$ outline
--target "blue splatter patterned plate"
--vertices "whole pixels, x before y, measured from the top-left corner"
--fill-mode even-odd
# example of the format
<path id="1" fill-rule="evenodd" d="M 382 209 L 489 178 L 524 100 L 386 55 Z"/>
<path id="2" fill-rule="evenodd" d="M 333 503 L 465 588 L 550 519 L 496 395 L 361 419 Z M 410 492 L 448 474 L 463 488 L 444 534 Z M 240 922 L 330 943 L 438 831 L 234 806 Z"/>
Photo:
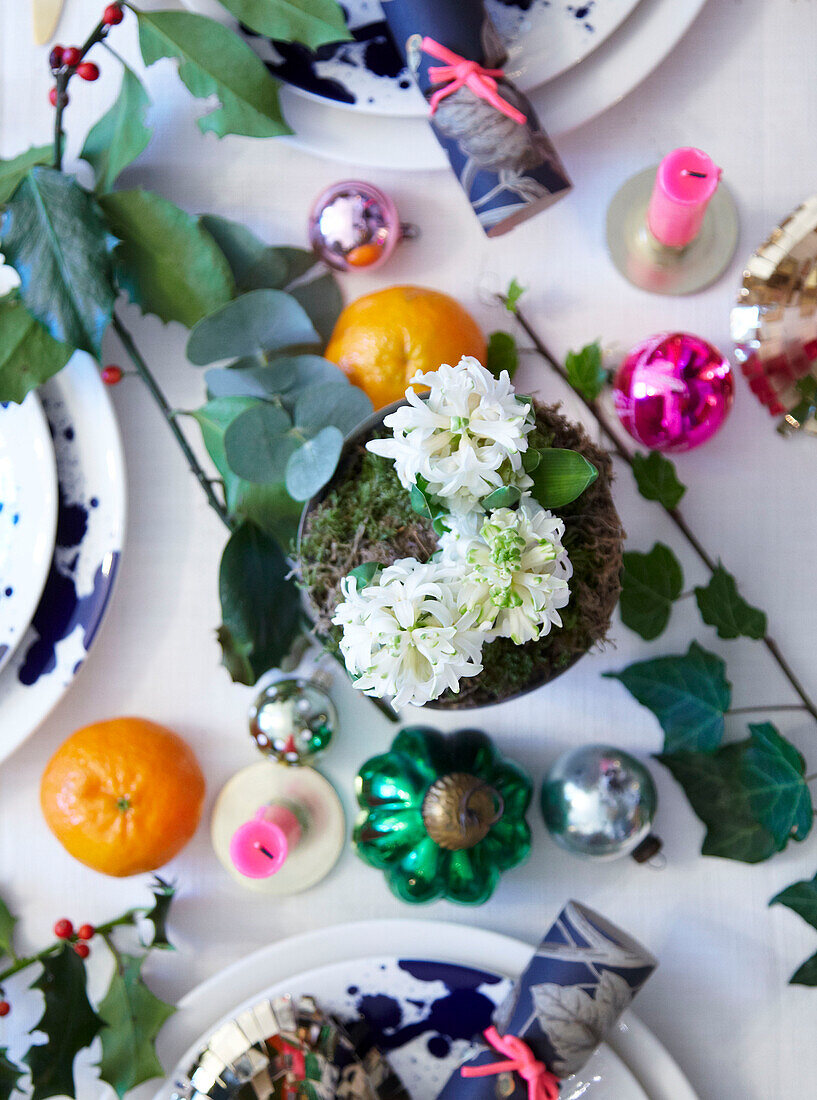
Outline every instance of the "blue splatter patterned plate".
<path id="1" fill-rule="evenodd" d="M 47 717 L 77 675 L 95 638 L 112 593 L 124 538 L 126 506 L 124 460 L 114 411 L 92 358 L 78 352 L 65 369 L 38 391 L 50 428 L 56 460 L 58 492 L 56 543 L 43 593 L 28 629 L 0 676 L 0 761 L 6 757 Z"/>

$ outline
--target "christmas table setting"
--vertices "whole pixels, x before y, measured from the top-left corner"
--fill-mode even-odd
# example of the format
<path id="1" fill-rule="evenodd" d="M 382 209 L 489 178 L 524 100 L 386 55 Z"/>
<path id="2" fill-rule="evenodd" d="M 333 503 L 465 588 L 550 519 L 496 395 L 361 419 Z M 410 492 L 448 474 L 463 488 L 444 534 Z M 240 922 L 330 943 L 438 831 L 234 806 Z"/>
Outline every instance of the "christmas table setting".
<path id="1" fill-rule="evenodd" d="M 803 1037 L 815 1015 L 817 892 L 811 834 L 815 723 L 812 442 L 817 404 L 814 271 L 817 243 L 809 121 L 817 108 L 807 75 L 817 17 L 804 5 L 602 0 L 590 4 L 299 0 L 147 0 L 139 5 L 36 0 L 0 12 L 0 606 L 0 1096 L 260 1096 L 705 1098 L 811 1093 L 815 1061 Z"/>

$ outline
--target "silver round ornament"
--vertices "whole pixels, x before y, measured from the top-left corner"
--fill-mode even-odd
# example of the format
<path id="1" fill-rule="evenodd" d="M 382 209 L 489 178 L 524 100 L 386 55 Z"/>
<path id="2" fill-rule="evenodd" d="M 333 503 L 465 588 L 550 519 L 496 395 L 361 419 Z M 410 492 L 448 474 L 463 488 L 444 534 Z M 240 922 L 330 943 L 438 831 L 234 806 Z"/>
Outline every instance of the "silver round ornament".
<path id="1" fill-rule="evenodd" d="M 541 792 L 541 806 L 546 826 L 554 840 L 561 846 L 574 854 L 604 860 L 612 860 L 631 854 L 642 863 L 658 854 L 662 842 L 650 832 L 657 806 L 657 793 L 652 777 L 642 763 L 626 752 L 605 744 L 595 744 L 567 751 L 556 760 L 546 775 Z"/>
<path id="2" fill-rule="evenodd" d="M 320 684 L 303 678 L 286 678 L 271 684 L 260 693 L 249 710 L 250 732 L 261 752 L 286 765 L 306 765 L 327 748 L 337 727 L 337 713 L 330 697 Z"/>
<path id="3" fill-rule="evenodd" d="M 341 271 L 353 271 L 365 268 L 373 269 L 385 263 L 401 240 L 418 235 L 415 227 L 402 224 L 393 200 L 377 187 L 359 180 L 347 180 L 334 184 L 317 197 L 310 214 L 308 228 L 310 243 L 315 252 L 329 265 Z"/>

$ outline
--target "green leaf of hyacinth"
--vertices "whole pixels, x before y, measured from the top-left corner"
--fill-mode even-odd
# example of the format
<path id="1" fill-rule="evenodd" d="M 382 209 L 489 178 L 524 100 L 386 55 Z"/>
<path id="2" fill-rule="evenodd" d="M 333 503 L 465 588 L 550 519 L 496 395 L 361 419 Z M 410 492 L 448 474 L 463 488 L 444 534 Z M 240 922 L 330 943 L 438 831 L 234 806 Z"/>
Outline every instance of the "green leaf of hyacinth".
<path id="1" fill-rule="evenodd" d="M 438 536 L 443 534 L 445 527 L 445 518 L 448 514 L 446 508 L 434 497 L 427 493 L 428 482 L 420 475 L 410 490 L 410 503 L 414 512 L 431 522 L 434 529 Z"/>
<path id="2" fill-rule="evenodd" d="M 578 452 L 567 449 L 548 448 L 540 450 L 540 461 L 530 475 L 534 483 L 530 491 L 539 504 L 548 509 L 557 509 L 577 499 L 598 477 L 598 469 Z"/>
<path id="3" fill-rule="evenodd" d="M 0 1100 L 7 1100 L 16 1091 L 23 1091 L 19 1084 L 24 1075 L 24 1070 L 9 1060 L 7 1047 L 0 1047 Z"/>
<path id="4" fill-rule="evenodd" d="M 233 134 L 264 138 L 292 133 L 281 114 L 277 85 L 260 59 L 238 35 L 218 22 L 201 15 L 178 11 L 146 11 L 134 9 L 139 25 L 139 43 L 145 65 L 149 66 L 166 57 L 179 61 L 179 76 L 193 96 L 204 99 L 212 95 L 219 100 L 220 106 L 197 121 L 203 133 L 213 131 L 218 137 Z"/>
<path id="5" fill-rule="evenodd" d="M 240 21 L 259 34 L 274 40 L 300 43 L 313 51 L 325 44 L 351 40 L 342 9 L 335 0 L 219 0 Z"/>
<path id="6" fill-rule="evenodd" d="M 288 460 L 302 441 L 292 433 L 293 424 L 289 413 L 275 405 L 254 401 L 250 407 L 228 425 L 224 435 L 224 446 L 227 463 L 234 474 L 253 483 L 279 482 L 284 480 Z"/>
<path id="7" fill-rule="evenodd" d="M 154 899 L 154 904 L 144 915 L 144 919 L 153 924 L 153 935 L 147 947 L 165 950 L 174 950 L 167 933 L 167 925 L 169 914 L 175 895 L 175 885 L 156 875 L 151 885 L 151 889 Z"/>
<path id="8" fill-rule="evenodd" d="M 13 941 L 14 935 L 14 930 L 18 920 L 11 913 L 4 901 L 0 898 L 0 959 L 4 957 L 15 958 L 15 954 Z"/>
<path id="9" fill-rule="evenodd" d="M 17 188 L 32 167 L 49 165 L 53 159 L 53 144 L 36 147 L 32 147 L 12 159 L 0 159 L 0 205 L 6 203 L 13 195 Z"/>
<path id="10" fill-rule="evenodd" d="M 0 401 L 21 403 L 29 392 L 61 370 L 72 356 L 74 349 L 53 339 L 47 330 L 27 311 L 14 290 L 0 299 Z"/>
<path id="11" fill-rule="evenodd" d="M 343 384 L 350 385 L 346 375 L 333 363 L 317 355 L 305 355 L 276 357 L 268 366 L 258 366 L 256 358 L 250 359 L 251 366 L 241 366 L 237 363 L 225 368 L 212 368 L 204 374 L 209 396 L 214 398 L 226 396 L 243 396 L 280 401 L 290 412 L 301 393 L 314 386 Z"/>
<path id="12" fill-rule="evenodd" d="M 718 636 L 725 639 L 732 639 L 743 636 L 757 640 L 764 637 L 767 629 L 767 617 L 763 611 L 754 607 L 742 598 L 738 591 L 735 578 L 719 563 L 708 585 L 694 588 L 695 594 L 701 616 L 705 623 L 716 628 Z"/>
<path id="13" fill-rule="evenodd" d="M 295 425 L 308 433 L 329 426 L 336 427 L 345 436 L 351 433 L 374 410 L 370 398 L 358 387 L 348 384 L 348 380 L 337 379 L 330 382 L 323 381 L 309 385 L 301 391 L 295 404 L 293 416 Z"/>
<path id="14" fill-rule="evenodd" d="M 541 453 L 538 449 L 530 448 L 522 454 L 522 465 L 525 472 L 529 474 L 538 467 L 541 461 Z"/>
<path id="15" fill-rule="evenodd" d="M 496 331 L 490 334 L 488 341 L 486 367 L 497 379 L 502 371 L 507 371 L 510 378 L 512 379 L 519 365 L 519 356 L 515 338 L 510 334 L 503 331 Z"/>
<path id="16" fill-rule="evenodd" d="M 99 1014 L 104 1024 L 101 1033 L 102 1054 L 99 1069 L 100 1079 L 112 1086 L 121 1100 L 128 1091 L 144 1082 L 165 1074 L 155 1050 L 155 1039 L 166 1020 L 176 1012 L 175 1008 L 157 998 L 143 981 L 141 974 L 144 957 L 120 954 L 107 993 L 99 1005 Z"/>
<path id="17" fill-rule="evenodd" d="M 632 456 L 633 471 L 639 492 L 646 499 L 658 502 L 670 510 L 676 509 L 687 488 L 678 479 L 673 462 L 654 450 L 647 455 L 636 453 Z"/>
<path id="18" fill-rule="evenodd" d="M 244 294 L 202 319 L 192 330 L 187 345 L 187 354 L 190 361 L 197 365 L 206 365 L 222 359 L 257 356 L 261 365 L 267 354 L 289 348 L 320 344 L 320 339 L 303 307 L 287 292 L 270 289 L 261 289 Z"/>
<path id="19" fill-rule="evenodd" d="M 491 511 L 501 508 L 512 507 L 518 503 L 521 498 L 522 492 L 517 486 L 510 485 L 500 487 L 482 499 L 481 504 L 486 511 Z"/>
<path id="20" fill-rule="evenodd" d="M 108 230 L 100 209 L 94 199 L 69 176 L 50 168 L 34 167 L 20 182 L 0 221 L 0 248 L 21 277 L 20 295 L 27 309 L 58 342 L 87 351 L 98 358 L 102 336 L 110 321 L 115 299 L 108 248 Z"/>
<path id="21" fill-rule="evenodd" d="M 656 638 L 664 631 L 670 618 L 673 602 L 680 596 L 683 586 L 683 574 L 680 564 L 671 549 L 662 543 L 656 543 L 648 553 L 624 552 L 621 578 L 622 588 L 620 602 L 621 617 L 624 624 L 648 641 Z"/>
<path id="22" fill-rule="evenodd" d="M 602 365 L 601 347 L 598 341 L 585 346 L 578 352 L 568 352 L 565 359 L 565 367 L 570 385 L 580 394 L 592 402 L 598 398 L 609 378 L 609 372 Z"/>
<path id="23" fill-rule="evenodd" d="M 176 321 L 189 328 L 232 299 L 235 287 L 227 261 L 209 233 L 201 227 L 197 219 L 156 193 L 142 190 L 114 192 L 100 196 L 99 201 L 113 234 L 120 239 L 114 250 L 115 271 L 119 285 L 144 312 L 155 314 L 165 322 Z"/>
<path id="24" fill-rule="evenodd" d="M 287 490 L 294 500 L 307 501 L 329 481 L 336 469 L 343 445 L 344 435 L 337 427 L 327 426 L 319 430 L 316 434 L 301 445 L 291 456 L 287 464 L 285 482 Z"/>
<path id="25" fill-rule="evenodd" d="M 526 291 L 527 288 L 521 286 L 517 279 L 513 278 L 510 283 L 504 297 L 504 303 L 508 312 L 514 312 L 519 301 Z"/>
<path id="26" fill-rule="evenodd" d="M 150 100 L 141 82 L 132 70 L 123 62 L 122 81 L 118 97 L 111 108 L 101 117 L 88 133 L 80 157 L 90 164 L 95 174 L 95 188 L 98 193 L 111 190 L 118 177 L 146 148 L 152 136 L 152 130 L 146 123 L 145 118 Z"/>
<path id="27" fill-rule="evenodd" d="M 350 570 L 347 576 L 355 578 L 357 582 L 358 590 L 366 587 L 383 568 L 382 564 L 375 562 L 366 562 Z"/>
<path id="28" fill-rule="evenodd" d="M 290 566 L 276 542 L 251 521 L 246 521 L 234 530 L 222 555 L 219 584 L 223 623 L 218 633 L 224 664 L 234 681 L 252 686 L 265 671 L 280 665 L 301 633 L 302 616 L 299 592 L 294 581 L 289 578 Z"/>
<path id="29" fill-rule="evenodd" d="M 32 1100 L 47 1100 L 55 1096 L 76 1097 L 73 1068 L 76 1055 L 91 1044 L 102 1027 L 102 1021 L 92 1008 L 87 997 L 85 964 L 75 952 L 71 944 L 65 943 L 56 955 L 46 957 L 42 963 L 42 973 L 30 987 L 42 992 L 45 1004 L 44 1013 L 35 1029 L 46 1036 L 45 1043 L 31 1047 L 23 1060 L 31 1070 Z"/>
<path id="30" fill-rule="evenodd" d="M 606 677 L 620 680 L 637 701 L 654 713 L 665 733 L 664 753 L 673 753 L 682 750 L 695 750 L 709 754 L 721 743 L 724 731 L 724 716 L 731 703 L 731 685 L 725 676 L 726 666 L 722 659 L 693 642 L 686 654 L 659 658 L 633 663 L 619 672 L 604 673 Z"/>

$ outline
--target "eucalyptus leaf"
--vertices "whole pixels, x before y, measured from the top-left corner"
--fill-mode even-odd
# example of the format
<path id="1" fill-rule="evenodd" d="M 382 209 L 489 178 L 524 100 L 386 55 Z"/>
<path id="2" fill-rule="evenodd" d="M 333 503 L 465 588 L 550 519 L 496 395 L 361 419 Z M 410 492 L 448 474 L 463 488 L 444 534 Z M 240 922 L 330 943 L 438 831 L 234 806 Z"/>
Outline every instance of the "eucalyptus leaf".
<path id="1" fill-rule="evenodd" d="M 174 321 L 190 327 L 232 299 L 235 288 L 229 265 L 210 234 L 200 225 L 198 220 L 156 193 L 142 190 L 115 192 L 100 196 L 99 201 L 112 231 L 120 239 L 114 250 L 115 269 L 119 285 L 144 312 L 155 314 L 165 322 Z"/>
<path id="2" fill-rule="evenodd" d="M 383 568 L 382 564 L 375 562 L 365 562 L 350 570 L 347 576 L 356 580 L 358 590 L 366 587 Z"/>
<path id="3" fill-rule="evenodd" d="M 497 379 L 502 371 L 506 371 L 512 380 L 519 364 L 519 356 L 515 338 L 510 334 L 503 331 L 495 331 L 489 335 L 487 350 L 486 367 Z"/>
<path id="4" fill-rule="evenodd" d="M 230 469 L 239 477 L 254 483 L 280 482 L 284 479 L 289 458 L 299 445 L 301 441 L 291 433 L 292 421 L 288 413 L 277 406 L 266 403 L 256 402 L 228 425 L 224 435 L 224 444 L 226 460 Z"/>
<path id="5" fill-rule="evenodd" d="M 602 365 L 602 359 L 601 348 L 598 341 L 585 346 L 578 352 L 568 352 L 565 359 L 565 369 L 571 386 L 581 395 L 589 401 L 595 401 L 601 393 L 609 377 L 609 373 Z"/>
<path id="6" fill-rule="evenodd" d="M 303 443 L 291 456 L 287 464 L 285 482 L 287 490 L 294 500 L 305 501 L 315 495 L 331 478 L 337 466 L 344 440 L 343 434 L 337 427 L 328 426 L 323 428 L 312 438 Z"/>
<path id="7" fill-rule="evenodd" d="M 102 336 L 110 321 L 115 300 L 108 249 L 108 230 L 98 205 L 70 176 L 50 168 L 34 167 L 21 181 L 0 222 L 0 245 L 8 263 L 16 269 L 21 279 L 20 293 L 26 308 L 58 342 L 87 351 L 98 358 Z"/>
<path id="8" fill-rule="evenodd" d="M 17 923 L 17 919 L 11 913 L 4 901 L 0 898 L 0 960 L 4 956 L 11 958 L 15 957 L 14 945 L 13 941 L 14 937 L 14 929 Z"/>
<path id="9" fill-rule="evenodd" d="M 343 12 L 336 0 L 219 0 L 241 23 L 257 33 L 273 40 L 298 43 L 313 51 L 325 44 L 346 41 L 351 38 L 346 23 Z"/>
<path id="10" fill-rule="evenodd" d="M 515 506 L 521 498 L 522 494 L 520 489 L 516 486 L 510 485 L 500 487 L 492 492 L 482 499 L 481 504 L 486 511 L 490 511 L 501 508 L 509 508 Z"/>
<path id="11" fill-rule="evenodd" d="M 207 365 L 216 361 L 234 357 L 261 356 L 288 348 L 320 344 L 320 339 L 303 308 L 286 292 L 270 289 L 263 289 L 249 292 L 230 302 L 199 322 L 192 330 L 187 346 L 187 356 L 195 365 Z"/>
<path id="12" fill-rule="evenodd" d="M 673 603 L 681 594 L 683 586 L 683 574 L 680 564 L 671 549 L 662 543 L 656 543 L 648 553 L 624 552 L 621 579 L 622 587 L 620 603 L 621 616 L 624 623 L 646 640 L 651 640 L 662 634 L 670 618 Z"/>
<path id="13" fill-rule="evenodd" d="M 72 356 L 74 349 L 53 339 L 49 333 L 26 309 L 15 291 L 0 298 L 0 402 L 22 402 L 29 392 L 61 370 Z"/>
<path id="14" fill-rule="evenodd" d="M 280 110 L 277 85 L 260 59 L 242 39 L 227 27 L 202 15 L 179 11 L 148 11 L 133 9 L 138 19 L 140 48 L 145 65 L 149 66 L 164 58 L 173 58 L 179 61 L 179 76 L 193 96 L 202 99 L 215 95 L 221 106 L 198 120 L 198 126 L 204 132 L 212 131 L 219 137 L 232 134 L 263 138 L 292 133 Z"/>
<path id="15" fill-rule="evenodd" d="M 224 664 L 236 682 L 253 685 L 263 673 L 281 664 L 301 633 L 302 614 L 298 588 L 289 577 L 289 564 L 275 541 L 251 521 L 245 521 L 234 530 L 222 556 L 219 579 L 219 588 L 223 620 L 219 635 Z"/>
<path id="16" fill-rule="evenodd" d="M 311 431 L 331 425 L 339 429 L 344 436 L 353 431 L 374 410 L 370 398 L 360 389 L 341 379 L 341 372 L 337 371 L 338 379 L 330 382 L 324 381 L 310 385 L 301 392 L 296 401 L 293 417 L 297 426 Z"/>
<path id="17" fill-rule="evenodd" d="M 232 271 L 236 285 L 241 292 L 256 288 L 248 285 L 246 280 L 249 272 L 259 262 L 266 252 L 271 251 L 248 229 L 241 223 L 214 215 L 203 215 L 200 219 L 201 226 L 210 233 L 223 253 Z M 282 288 L 285 284 L 287 268 L 284 258 L 279 258 L 278 263 L 279 280 L 272 285 L 276 288 Z"/>
<path id="18" fill-rule="evenodd" d="M 540 461 L 530 475 L 534 483 L 530 491 L 539 504 L 548 509 L 557 509 L 577 499 L 598 477 L 598 469 L 578 452 L 567 449 L 549 448 L 540 450 Z"/>
<path id="19" fill-rule="evenodd" d="M 23 179 L 32 167 L 49 165 L 53 159 L 53 144 L 36 147 L 32 147 L 12 159 L 0 159 L 0 205 L 5 204 L 12 196 Z"/>
<path id="20" fill-rule="evenodd" d="M 695 594 L 701 616 L 705 623 L 716 628 L 718 636 L 725 639 L 732 639 L 743 636 L 758 640 L 765 636 L 767 628 L 767 618 L 763 611 L 750 605 L 739 593 L 735 579 L 719 562 L 707 586 L 695 587 Z"/>
<path id="21" fill-rule="evenodd" d="M 313 386 L 342 384 L 350 387 L 346 376 L 336 365 L 317 355 L 279 356 L 266 366 L 258 366 L 255 358 L 245 361 L 253 365 L 242 366 L 240 361 L 226 368 L 212 368 L 204 374 L 208 392 L 213 397 L 237 395 L 254 397 L 268 400 L 272 398 L 278 399 L 289 409 L 294 406 L 299 394 Z"/>
<path id="22" fill-rule="evenodd" d="M 145 119 L 150 100 L 141 82 L 132 70 L 123 62 L 122 82 L 118 96 L 112 107 L 101 117 L 88 133 L 80 155 L 94 170 L 97 193 L 111 190 L 121 172 L 142 153 L 150 141 L 152 132 Z"/>
<path id="23" fill-rule="evenodd" d="M 710 753 L 721 743 L 724 731 L 724 716 L 731 704 L 731 685 L 726 678 L 726 666 L 722 659 L 692 641 L 687 654 L 657 658 L 634 663 L 617 673 L 604 673 L 607 677 L 620 680 L 637 701 L 654 713 L 665 733 L 664 753 L 672 753 L 681 750 L 697 750 Z"/>
<path id="24" fill-rule="evenodd" d="M 343 307 L 343 299 L 336 280 L 333 274 L 326 272 L 314 278 L 289 286 L 288 290 L 304 308 L 324 343 L 328 343 Z M 257 278 L 258 270 L 257 266 L 252 274 Z"/>
<path id="25" fill-rule="evenodd" d="M 633 471 L 639 492 L 645 499 L 658 502 L 668 509 L 675 510 L 687 489 L 678 479 L 673 462 L 654 450 L 647 455 L 636 453 L 632 456 Z"/>

